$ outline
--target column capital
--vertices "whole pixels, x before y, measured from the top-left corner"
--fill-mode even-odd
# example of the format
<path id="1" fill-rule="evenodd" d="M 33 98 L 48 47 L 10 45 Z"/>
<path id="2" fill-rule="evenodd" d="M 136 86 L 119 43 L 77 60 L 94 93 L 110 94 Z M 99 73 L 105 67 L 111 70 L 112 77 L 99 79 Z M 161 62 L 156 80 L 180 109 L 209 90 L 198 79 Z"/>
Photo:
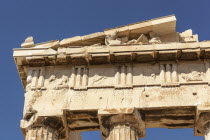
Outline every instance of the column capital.
<path id="1" fill-rule="evenodd" d="M 132 128 L 135 129 L 137 134 L 138 138 L 141 138 L 145 136 L 145 124 L 144 117 L 137 109 L 131 108 L 129 109 L 101 109 L 98 111 L 99 117 L 100 128 L 102 133 L 103 138 L 107 138 L 107 137 L 112 129 L 115 127 L 120 126 L 127 126 Z"/>
<path id="2" fill-rule="evenodd" d="M 34 116 L 29 119 L 31 120 L 27 120 L 25 119 L 21 120 L 21 128 L 23 133 L 26 138 L 26 140 L 30 139 L 30 137 L 41 137 L 42 133 L 44 133 L 48 134 L 48 133 L 54 137 L 55 137 L 53 140 L 56 139 L 54 140 L 58 139 L 56 137 L 61 136 L 63 138 L 65 138 L 65 130 L 62 119 L 60 117 L 46 116 L 38 116 L 34 115 Z M 37 133 L 37 135 L 32 135 L 34 136 L 30 135 L 34 133 Z M 51 140 L 50 138 L 49 140 Z"/>
<path id="3" fill-rule="evenodd" d="M 33 126 L 35 127 L 30 127 L 27 131 L 25 138 L 25 140 L 43 140 L 41 139 L 46 140 L 59 140 L 59 135 L 58 131 L 57 131 L 54 129 L 50 127 L 46 126 Z"/>
<path id="4" fill-rule="evenodd" d="M 200 113 L 198 117 L 199 117 L 197 120 L 196 124 L 197 130 L 197 131 L 203 135 L 204 135 L 209 128 L 210 120 L 210 112 L 203 112 L 201 113 Z"/>

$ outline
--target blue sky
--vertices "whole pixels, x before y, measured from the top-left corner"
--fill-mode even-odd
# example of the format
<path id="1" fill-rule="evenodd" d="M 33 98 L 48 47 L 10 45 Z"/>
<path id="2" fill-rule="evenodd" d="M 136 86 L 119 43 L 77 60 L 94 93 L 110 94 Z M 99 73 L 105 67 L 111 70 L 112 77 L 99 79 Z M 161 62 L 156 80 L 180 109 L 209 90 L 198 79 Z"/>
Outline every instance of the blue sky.
<path id="1" fill-rule="evenodd" d="M 194 33 L 199 35 L 199 40 L 210 40 L 210 0 L 129 0 L 51 0 L 0 0 L 0 62 L 1 66 L 0 71 L 1 80 L 0 93 L 0 119 L 1 123 L 0 132 L 0 138 L 3 140 L 23 140 L 19 125 L 21 119 L 24 100 L 24 91 L 16 69 L 12 55 L 12 48 L 20 48 L 20 45 L 26 37 L 33 36 L 36 43 L 52 40 L 61 40 L 65 38 L 97 32 L 113 27 L 137 22 L 168 15 L 175 14 L 177 18 L 177 31 L 181 32 L 189 28 L 193 29 Z M 193 129 L 180 129 L 176 130 L 162 129 L 148 129 L 145 140 L 152 140 L 157 139 L 168 140 L 166 139 L 175 140 L 175 139 L 184 140 L 188 139 L 195 140 L 200 140 L 204 137 L 194 137 L 193 133 Z M 100 132 L 87 132 L 83 134 L 83 140 L 100 140 Z"/>

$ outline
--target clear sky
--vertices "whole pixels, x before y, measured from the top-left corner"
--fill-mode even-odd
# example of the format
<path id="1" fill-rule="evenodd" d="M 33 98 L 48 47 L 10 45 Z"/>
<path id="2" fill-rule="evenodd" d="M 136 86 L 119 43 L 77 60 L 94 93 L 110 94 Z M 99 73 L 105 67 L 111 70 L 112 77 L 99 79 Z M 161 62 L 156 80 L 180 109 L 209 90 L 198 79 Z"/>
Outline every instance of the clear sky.
<path id="1" fill-rule="evenodd" d="M 210 0 L 0 0 L 0 68 L 0 74 L 1 78 L 0 89 L 0 140 L 24 140 L 20 128 L 19 123 L 22 117 L 22 113 L 24 100 L 24 91 L 16 69 L 12 55 L 13 51 L 12 48 L 20 48 L 20 44 L 29 36 L 33 36 L 36 43 L 52 40 L 62 40 L 62 39 L 79 35 L 84 35 L 96 32 L 99 32 L 112 27 L 128 24 L 168 15 L 175 14 L 177 18 L 177 31 L 181 32 L 191 28 L 195 34 L 199 34 L 199 40 L 210 40 Z M 147 129 L 147 136 L 143 140 L 169 140 L 184 140 L 188 139 L 193 140 L 200 140 L 204 137 L 194 137 L 193 129 L 178 129 L 174 130 L 164 129 Z M 87 132 L 83 134 L 83 140 L 100 140 L 100 132 Z"/>

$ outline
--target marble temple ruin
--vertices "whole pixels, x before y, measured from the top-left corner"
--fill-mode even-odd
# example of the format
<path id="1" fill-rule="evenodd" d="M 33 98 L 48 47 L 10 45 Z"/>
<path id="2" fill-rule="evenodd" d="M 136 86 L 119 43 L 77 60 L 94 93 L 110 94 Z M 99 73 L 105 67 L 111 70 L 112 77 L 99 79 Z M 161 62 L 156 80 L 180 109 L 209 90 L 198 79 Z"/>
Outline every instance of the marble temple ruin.
<path id="1" fill-rule="evenodd" d="M 82 140 L 80 132 L 99 130 L 103 139 L 110 140 L 135 140 L 146 137 L 146 128 L 194 128 L 194 136 L 204 136 L 206 140 L 210 140 L 210 41 L 198 42 L 198 35 L 194 35 L 191 29 L 178 33 L 176 30 L 176 17 L 172 15 L 167 16 L 104 30 L 105 31 L 82 36 L 71 37 L 60 41 L 56 40 L 35 44 L 33 37 L 29 37 L 21 44 L 21 48 L 14 49 L 14 58 L 21 81 L 25 91 L 25 99 L 23 115 L 20 126 L 25 140 Z"/>

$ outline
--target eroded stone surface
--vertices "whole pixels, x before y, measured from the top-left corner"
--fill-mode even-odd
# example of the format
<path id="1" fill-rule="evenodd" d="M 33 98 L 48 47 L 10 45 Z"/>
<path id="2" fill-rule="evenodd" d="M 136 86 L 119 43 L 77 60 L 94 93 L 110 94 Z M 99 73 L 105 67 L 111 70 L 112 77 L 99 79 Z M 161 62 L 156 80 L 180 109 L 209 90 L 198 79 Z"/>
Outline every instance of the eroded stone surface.
<path id="1" fill-rule="evenodd" d="M 24 139 L 29 140 L 57 140 L 59 139 L 58 132 L 57 132 L 51 128 L 47 127 L 34 127 L 36 128 L 31 128 L 27 131 L 26 138 Z"/>
<path id="2" fill-rule="evenodd" d="M 115 126 L 111 131 L 107 139 L 105 140 L 125 140 L 123 139 L 128 140 L 138 140 L 138 137 L 136 133 L 137 133 L 135 129 L 134 130 L 131 126 L 127 125 L 129 126 L 123 125 L 117 125 L 119 126 Z"/>
<path id="3" fill-rule="evenodd" d="M 147 21 L 114 28 L 84 36 L 79 36 L 58 41 L 57 40 L 36 44 L 35 45 L 31 37 L 24 42 L 21 49 L 14 49 L 14 57 L 21 80 L 26 91 L 23 118 L 21 121 L 21 126 L 23 133 L 28 140 L 33 139 L 41 139 L 47 135 L 54 135 L 48 140 L 81 139 L 80 132 L 84 131 L 101 130 L 103 139 L 114 140 L 128 139 L 135 140 L 145 136 L 145 128 L 195 128 L 195 135 L 205 135 L 206 139 L 209 139 L 209 133 L 207 133 L 206 125 L 210 118 L 208 113 L 210 109 L 210 90 L 209 86 L 210 78 L 210 41 L 198 42 L 197 36 L 192 34 L 192 30 L 188 30 L 182 33 L 177 33 L 175 29 L 176 23 L 176 17 L 172 15 Z M 54 130 L 47 132 L 47 128 Z M 32 136 L 31 131 L 37 134 Z M 118 116 L 113 119 L 113 116 Z"/>
<path id="4" fill-rule="evenodd" d="M 21 46 L 21 47 L 26 48 L 35 46 L 34 45 L 34 41 L 32 36 L 30 36 L 24 40 L 26 41 L 22 43 Z"/>

